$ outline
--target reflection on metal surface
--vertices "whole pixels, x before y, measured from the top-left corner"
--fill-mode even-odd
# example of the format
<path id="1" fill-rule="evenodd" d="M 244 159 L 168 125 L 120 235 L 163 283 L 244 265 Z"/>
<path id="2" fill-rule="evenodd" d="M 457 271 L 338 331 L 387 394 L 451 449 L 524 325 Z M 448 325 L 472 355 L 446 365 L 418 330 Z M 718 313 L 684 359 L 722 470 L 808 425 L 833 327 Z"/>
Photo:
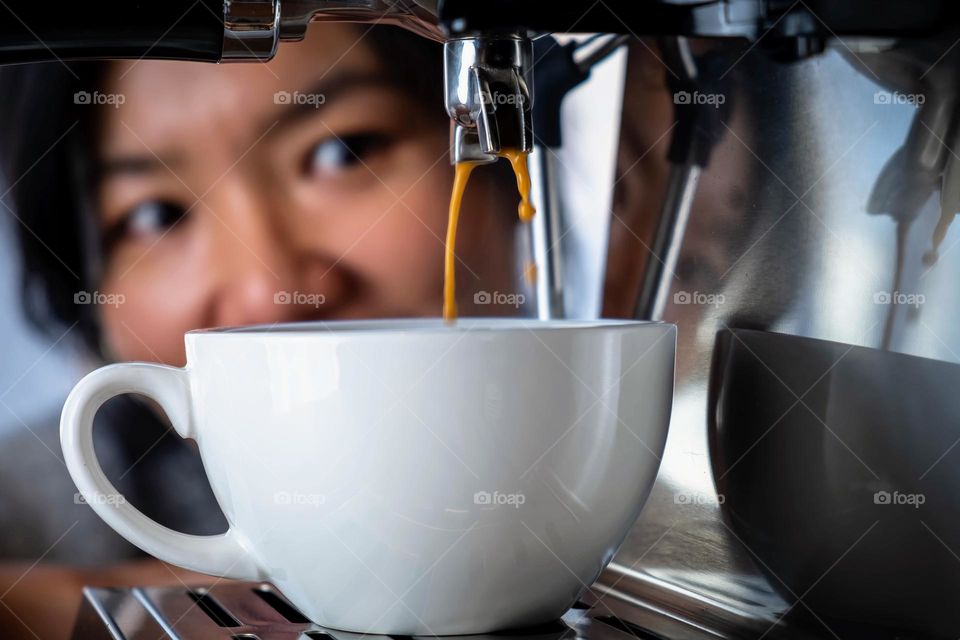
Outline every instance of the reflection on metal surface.
<path id="1" fill-rule="evenodd" d="M 660 39 L 668 72 L 667 82 L 674 97 L 673 109 L 676 121 L 668 154 L 670 173 L 644 279 L 637 300 L 635 317 L 661 321 L 672 288 L 696 193 L 703 167 L 707 166 L 724 118 L 730 112 L 720 107 L 726 104 L 728 89 L 718 77 L 718 68 L 726 68 L 730 64 L 722 53 L 704 56 L 701 62 L 694 54 L 688 39 L 679 37 Z M 720 105 L 718 99 L 702 103 L 693 99 L 700 94 L 724 98 Z"/>
<path id="2" fill-rule="evenodd" d="M 449 40 L 444 44 L 445 105 L 454 127 L 475 130 L 479 149 L 470 151 L 471 155 L 497 156 L 506 149 L 514 149 L 529 153 L 533 146 L 532 103 L 533 43 L 527 36 L 521 33 L 488 35 Z M 453 146 L 452 157 L 454 161 L 465 153 Z M 455 145 L 467 139 L 455 133 L 453 140 Z"/>
<path id="3" fill-rule="evenodd" d="M 360 22 L 398 25 L 422 36 L 439 41 L 444 39 L 437 22 L 437 3 L 433 0 L 282 0 L 280 36 L 282 40 L 298 40 L 302 39 L 310 22 Z"/>
<path id="4" fill-rule="evenodd" d="M 790 609 L 760 573 L 755 555 L 733 533 L 721 517 L 720 502 L 712 478 L 706 437 L 708 373 L 717 332 L 727 327 L 753 328 L 871 347 L 883 346 L 885 321 L 892 312 L 898 318 L 887 340 L 891 350 L 952 362 L 960 362 L 960 290 L 955 286 L 960 274 L 960 230 L 951 228 L 935 266 L 923 263 L 941 210 L 942 159 L 951 155 L 948 126 L 924 114 L 943 113 L 942 104 L 952 104 L 953 95 L 929 74 L 921 89 L 896 83 L 916 78 L 932 65 L 919 66 L 912 49 L 921 48 L 935 61 L 954 44 L 954 37 L 922 43 L 849 50 L 838 42 L 820 57 L 789 65 L 776 64 L 754 50 L 730 68 L 730 75 L 745 79 L 736 84 L 735 108 L 723 125 L 727 130 L 701 178 L 663 318 L 679 325 L 677 388 L 670 435 L 658 482 L 640 520 L 597 586 L 629 603 L 660 603 L 671 612 L 698 611 L 705 617 L 719 616 L 738 629 L 765 628 Z M 910 218 L 909 229 L 901 228 L 903 268 L 898 270 L 898 219 Z M 903 96 L 922 91 L 934 111 L 918 110 L 918 101 Z M 949 171 L 943 207 L 952 207 L 953 178 Z M 809 626 L 818 636 L 833 637 L 815 618 Z M 916 148 L 907 161 L 894 158 L 904 148 Z M 956 76 L 956 66 L 946 58 L 943 74 Z M 788 620 L 804 615 L 803 607 L 795 607 Z M 916 134 L 925 125 L 939 134 Z M 624 113 L 624 129 L 630 126 L 630 111 Z"/>
<path id="5" fill-rule="evenodd" d="M 958 467 L 940 460 L 959 441 L 960 365 L 887 351 L 770 332 L 738 329 L 719 333 L 713 363 L 710 404 L 711 461 L 730 529 L 755 553 L 772 586 L 791 602 L 802 597 L 803 606 L 839 629 L 857 628 L 856 636 L 880 640 L 908 637 L 949 638 L 960 628 L 960 614 L 952 602 L 960 589 L 960 566 L 952 549 L 960 548 Z"/>
<path id="6" fill-rule="evenodd" d="M 184 640 L 219 638 L 256 638 L 260 640 L 355 640 L 398 637 L 361 634 L 323 628 L 309 622 L 268 584 L 223 581 L 208 589 L 166 588 L 85 588 L 81 608 L 74 627 L 73 640 Z M 631 603 L 622 597 L 605 595 L 610 588 L 598 585 L 559 620 L 540 627 L 459 637 L 463 640 L 709 640 L 741 637 L 724 629 L 722 619 L 690 610 L 691 618 L 678 616 L 652 602 Z M 783 636 L 777 631 L 766 636 L 775 639 Z M 207 606 L 198 606 L 198 598 L 206 599 Z M 804 638 L 794 634 L 791 638 Z"/>
<path id="7" fill-rule="evenodd" d="M 653 320 L 662 320 L 667 304 L 678 261 L 701 171 L 700 167 L 693 164 L 683 164 L 672 167 L 661 216 L 651 253 L 660 259 L 652 259 L 648 267 L 636 314 L 638 318 Z"/>
<path id="8" fill-rule="evenodd" d="M 275 54 L 279 39 L 280 23 L 280 3 L 276 0 L 224 0 L 224 41 L 222 55 L 222 60 L 227 61 L 237 58 L 246 60 L 251 59 L 270 60 Z"/>
<path id="9" fill-rule="evenodd" d="M 564 318 L 563 273 L 563 247 L 562 243 L 564 222 L 563 201 L 560 195 L 558 179 L 562 171 L 554 151 L 538 143 L 529 158 L 531 172 L 535 181 L 534 203 L 537 213 L 532 222 L 533 255 L 537 268 L 536 286 L 537 316 L 542 320 Z"/>

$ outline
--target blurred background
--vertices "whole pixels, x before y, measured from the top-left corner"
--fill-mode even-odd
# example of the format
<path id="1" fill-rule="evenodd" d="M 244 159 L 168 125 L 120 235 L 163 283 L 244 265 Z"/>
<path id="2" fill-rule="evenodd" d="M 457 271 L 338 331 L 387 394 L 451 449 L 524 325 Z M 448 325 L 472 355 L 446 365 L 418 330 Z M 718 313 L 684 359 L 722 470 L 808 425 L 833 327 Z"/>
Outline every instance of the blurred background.
<path id="1" fill-rule="evenodd" d="M 82 355 L 65 335 L 63 340 L 57 341 L 39 333 L 27 323 L 20 304 L 20 256 L 12 226 L 19 224 L 8 211 L 4 211 L 0 225 L 0 299 L 12 302 L 0 306 L 0 333 L 3 337 L 3 356 L 0 360 L 0 447 L 6 437 L 59 411 L 68 391 L 80 376 L 92 367 L 93 363 Z M 0 184 L 0 194 L 8 189 Z"/>

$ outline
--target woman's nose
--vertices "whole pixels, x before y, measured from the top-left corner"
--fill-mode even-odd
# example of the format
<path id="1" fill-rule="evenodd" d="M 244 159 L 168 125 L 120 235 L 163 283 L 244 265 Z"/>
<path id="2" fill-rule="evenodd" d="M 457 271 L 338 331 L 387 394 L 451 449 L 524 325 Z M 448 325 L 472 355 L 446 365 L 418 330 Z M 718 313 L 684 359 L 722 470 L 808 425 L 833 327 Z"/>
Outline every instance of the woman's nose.
<path id="1" fill-rule="evenodd" d="M 218 276 L 209 302 L 210 322 L 218 326 L 236 326 L 254 324 L 266 324 L 303 320 L 320 314 L 333 292 L 304 286 L 302 274 L 312 271 L 310 254 L 300 249 L 284 232 L 275 216 L 271 216 L 270 207 L 257 199 L 255 194 L 234 183 L 205 198 L 201 215 L 205 213 L 212 219 L 216 247 L 212 252 L 210 263 Z"/>

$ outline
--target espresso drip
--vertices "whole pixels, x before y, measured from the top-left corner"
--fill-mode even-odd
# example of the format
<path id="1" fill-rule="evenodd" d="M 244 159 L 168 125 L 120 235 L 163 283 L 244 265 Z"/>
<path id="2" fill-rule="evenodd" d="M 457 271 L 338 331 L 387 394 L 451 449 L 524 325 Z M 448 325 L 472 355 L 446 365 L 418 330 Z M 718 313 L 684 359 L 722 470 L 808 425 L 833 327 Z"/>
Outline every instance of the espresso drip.
<path id="1" fill-rule="evenodd" d="M 448 323 L 454 322 L 457 317 L 455 282 L 456 256 L 455 252 L 456 232 L 464 193 L 472 171 L 480 163 L 467 161 L 456 163 L 450 204 L 445 249 L 443 319 Z M 521 200 L 518 206 L 518 214 L 521 221 L 527 223 L 531 221 L 536 211 L 530 200 L 531 181 L 527 159 L 529 152 L 513 149 L 504 149 L 497 155 L 508 160 L 514 171 Z M 536 265 L 532 263 L 525 266 L 524 276 L 531 285 L 536 279 Z"/>

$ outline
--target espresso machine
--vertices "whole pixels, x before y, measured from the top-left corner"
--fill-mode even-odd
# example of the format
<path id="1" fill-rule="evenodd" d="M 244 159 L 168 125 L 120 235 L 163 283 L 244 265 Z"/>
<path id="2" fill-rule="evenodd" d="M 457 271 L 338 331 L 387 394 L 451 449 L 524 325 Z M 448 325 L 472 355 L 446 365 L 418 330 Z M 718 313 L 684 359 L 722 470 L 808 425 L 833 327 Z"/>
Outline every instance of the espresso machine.
<path id="1" fill-rule="evenodd" d="M 301 39 L 312 21 L 395 24 L 445 44 L 446 107 L 451 120 L 451 161 L 492 162 L 505 147 L 530 151 L 536 208 L 531 243 L 538 274 L 528 313 L 545 319 L 613 313 L 679 324 L 675 414 L 657 484 L 642 516 L 606 571 L 557 626 L 517 634 L 608 640 L 737 638 L 956 638 L 960 619 L 949 599 L 960 589 L 960 479 L 960 410 L 953 390 L 960 381 L 959 231 L 946 225 L 960 209 L 960 129 L 957 124 L 960 65 L 960 7 L 948 0 L 609 0 L 569 3 L 505 0 L 173 0 L 148 4 L 106 0 L 56 7 L 24 2 L 5 2 L 0 9 L 0 63 L 97 58 L 153 58 L 221 62 L 269 60 L 283 42 Z M 353 635 L 314 627 L 268 585 L 229 584 L 206 591 L 87 588 L 75 638 L 342 638 Z M 612 207 L 575 218 L 565 191 L 563 102 L 599 62 L 626 48 L 619 160 L 625 171 L 658 156 L 666 167 L 655 191 L 633 202 L 625 179 L 616 180 Z M 584 304 L 603 284 L 582 278 L 587 264 L 615 274 L 622 307 Z M 666 129 L 643 134 L 649 100 L 660 100 L 669 112 Z M 642 77 L 652 66 L 664 81 L 646 89 Z M 602 34 L 558 43 L 554 34 Z M 600 245 L 582 241 L 585 236 L 610 238 Z"/>

